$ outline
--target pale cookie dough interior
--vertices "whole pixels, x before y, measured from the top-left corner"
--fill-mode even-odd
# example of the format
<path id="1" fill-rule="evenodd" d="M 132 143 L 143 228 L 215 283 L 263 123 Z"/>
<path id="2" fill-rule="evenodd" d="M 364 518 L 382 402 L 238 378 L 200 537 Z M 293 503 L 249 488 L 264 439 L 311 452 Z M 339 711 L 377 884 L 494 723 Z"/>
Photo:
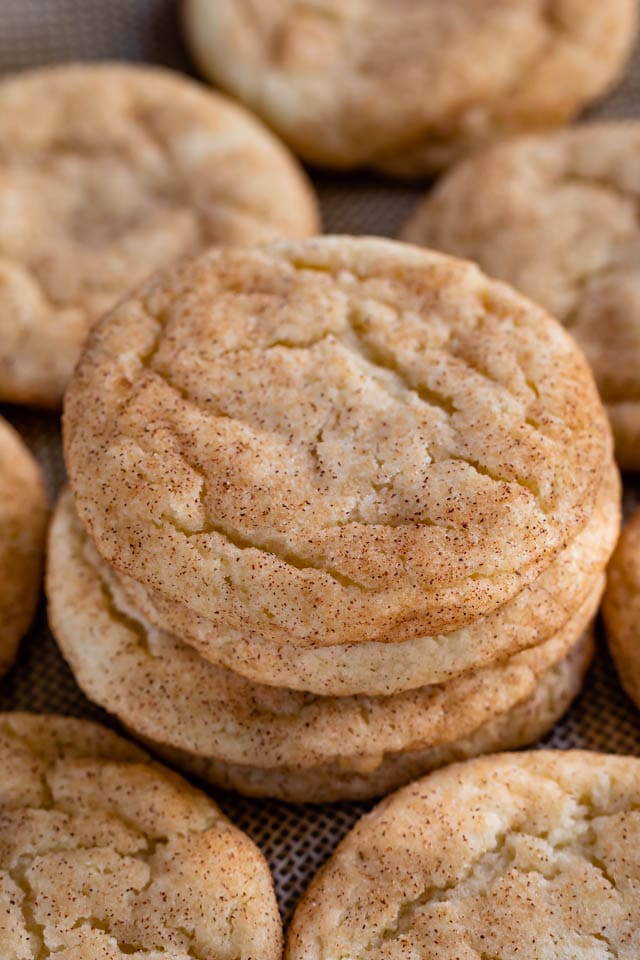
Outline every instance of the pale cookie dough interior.
<path id="1" fill-rule="evenodd" d="M 588 594 L 596 577 L 600 576 L 616 544 L 620 527 L 620 483 L 617 469 L 611 465 L 605 476 L 593 515 L 567 548 L 554 559 L 538 578 L 518 592 L 515 597 L 486 616 L 451 633 L 417 638 L 399 643 L 368 643 L 322 647 L 294 647 L 247 637 L 242 631 L 217 633 L 208 621 L 128 578 L 111 574 L 123 596 L 152 623 L 191 644 L 202 656 L 258 683 L 319 694 L 340 696 L 352 694 L 387 695 L 443 681 L 541 643 L 557 632 Z"/>
<path id="2" fill-rule="evenodd" d="M 211 251 L 155 278 L 95 326 L 68 392 L 64 418 L 66 458 L 79 512 L 102 556 L 119 570 L 208 619 L 217 630 L 241 630 L 279 643 L 312 646 L 403 640 L 456 628 L 498 607 L 536 577 L 587 523 L 609 462 L 610 433 L 590 372 L 570 337 L 547 314 L 506 287 L 486 278 L 472 265 L 387 240 L 327 237 L 248 250 Z"/>
<path id="3" fill-rule="evenodd" d="M 307 768 L 332 763 L 373 771 L 386 756 L 457 740 L 531 696 L 542 676 L 570 654 L 596 613 L 605 581 L 602 573 L 590 584 L 587 598 L 553 637 L 536 647 L 448 682 L 389 697 L 316 697 L 279 688 L 259 686 L 206 661 L 174 637 L 154 629 L 127 603 L 105 564 L 100 562 L 74 514 L 71 497 L 67 492 L 56 510 L 49 541 L 47 588 L 51 628 L 84 693 L 143 736 L 205 757 L 257 767 Z"/>
<path id="4" fill-rule="evenodd" d="M 475 260 L 491 275 L 507 281 L 537 301 L 565 324 L 587 355 L 613 425 L 617 456 L 623 468 L 640 469 L 640 228 L 637 221 L 640 202 L 640 171 L 636 160 L 640 147 L 640 123 L 630 121 L 587 126 L 554 134 L 516 140 L 479 154 L 457 168 L 428 196 L 401 232 L 403 239 Z"/>
<path id="5" fill-rule="evenodd" d="M 566 123 L 587 103 L 602 93 L 619 77 L 632 45 L 636 19 L 636 0 L 453 0 L 348 0 L 183 0 L 183 21 L 187 42 L 202 73 L 249 105 L 309 162 L 342 168 L 371 164 L 410 176 L 440 169 L 474 146 L 506 132 L 556 126 Z"/>
<path id="6" fill-rule="evenodd" d="M 285 957 L 289 960 L 398 960 L 412 956 L 427 960 L 524 960 L 636 960 L 640 951 L 640 759 L 575 751 L 536 751 L 492 756 L 450 767 L 416 782 L 390 797 L 355 826 L 310 886 L 292 921 Z"/>
<path id="7" fill-rule="evenodd" d="M 281 953 L 281 926 L 269 871 L 257 847 L 225 818 L 213 802 L 176 775 L 151 762 L 144 753 L 103 728 L 85 721 L 25 714 L 1 714 L 0 723 L 0 950 L 3 960 L 43 960 L 52 956 L 70 960 L 190 960 L 279 960 Z"/>
<path id="8" fill-rule="evenodd" d="M 19 642 L 32 621 L 40 591 L 48 510 L 43 478 L 39 467 L 17 434 L 4 420 L 0 417 L 0 676 L 10 667 L 16 654 Z"/>
<path id="9" fill-rule="evenodd" d="M 625 527 L 608 569 L 607 586 L 603 606 L 603 610 L 609 647 L 617 667 L 621 682 L 638 707 L 640 707 L 640 511 L 636 511 Z"/>
<path id="10" fill-rule="evenodd" d="M 157 68 L 96 64 L 59 66 L 19 74 L 0 81 L 0 400 L 58 406 L 91 323 L 157 268 L 212 244 L 261 242 L 279 236 L 304 236 L 317 232 L 318 218 L 311 190 L 296 162 L 266 129 L 240 107 L 180 75 Z"/>

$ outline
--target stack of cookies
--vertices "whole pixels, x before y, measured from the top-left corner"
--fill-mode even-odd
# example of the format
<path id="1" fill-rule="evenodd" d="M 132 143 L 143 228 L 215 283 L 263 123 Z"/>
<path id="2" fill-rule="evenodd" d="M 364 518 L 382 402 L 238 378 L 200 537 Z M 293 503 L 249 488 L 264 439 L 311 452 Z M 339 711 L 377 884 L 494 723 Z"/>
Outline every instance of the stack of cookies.
<path id="1" fill-rule="evenodd" d="M 540 308 L 465 262 L 392 241 L 327 236 L 244 250 L 213 250 L 155 276 L 95 326 L 67 393 L 64 419 L 65 453 L 73 494 L 62 495 L 51 530 L 47 582 L 51 625 L 82 689 L 149 745 L 192 773 L 250 794 L 316 801 L 374 796 L 454 759 L 531 742 L 553 725 L 578 691 L 591 654 L 590 626 L 601 596 L 604 570 L 619 529 L 619 485 L 608 422 L 586 361 L 567 333 Z"/>

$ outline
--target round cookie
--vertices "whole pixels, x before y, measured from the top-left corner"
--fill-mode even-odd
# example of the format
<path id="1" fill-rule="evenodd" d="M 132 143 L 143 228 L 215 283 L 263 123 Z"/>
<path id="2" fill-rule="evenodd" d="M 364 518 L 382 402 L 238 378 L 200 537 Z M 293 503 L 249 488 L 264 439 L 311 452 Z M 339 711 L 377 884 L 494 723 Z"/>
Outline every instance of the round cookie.
<path id="1" fill-rule="evenodd" d="M 44 555 L 44 544 L 48 513 L 47 500 L 40 468 L 17 434 L 4 419 L 0 418 L 0 677 L 12 665 L 19 642 L 30 626 L 39 596 Z"/>
<path id="2" fill-rule="evenodd" d="M 126 957 L 154 960 L 232 960 L 280 960 L 282 943 L 281 925 L 269 870 L 256 846 L 224 817 L 215 803 L 180 778 L 149 760 L 145 753 L 95 723 L 59 717 L 1 713 L 0 719 L 0 858 L 0 950 L 3 957 L 30 960 L 59 955 L 67 960 L 119 960 Z"/>
<path id="3" fill-rule="evenodd" d="M 640 179 L 636 159 L 640 144 L 640 122 L 620 122 L 585 126 L 557 133 L 514 140 L 478 153 L 450 173 L 423 202 L 401 232 L 405 240 L 473 259 L 491 275 L 506 280 L 544 306 L 570 330 L 589 360 L 612 423 L 618 461 L 627 469 L 640 469 L 640 373 L 637 358 L 640 354 L 640 233 L 636 213 L 640 197 Z"/>
<path id="4" fill-rule="evenodd" d="M 447 680 L 543 642 L 559 630 L 572 612 L 584 602 L 596 578 L 601 575 L 616 545 L 620 528 L 620 478 L 614 465 L 606 473 L 592 517 L 576 537 L 533 582 L 522 588 L 515 597 L 489 614 L 448 634 L 420 637 L 400 643 L 368 643 L 322 647 L 294 647 L 268 642 L 263 638 L 249 638 L 238 632 L 216 633 L 208 621 L 171 602 L 127 577 L 118 576 L 118 587 L 129 603 L 154 625 L 183 639 L 213 663 L 218 663 L 256 683 L 332 696 L 358 694 L 387 695 Z"/>
<path id="5" fill-rule="evenodd" d="M 318 232 L 316 205 L 308 182 L 290 154 L 260 123 L 238 106 L 181 75 L 157 68 L 112 64 L 70 64 L 20 73 L 0 81 L 0 400 L 58 406 L 91 323 L 157 268 L 213 244 L 248 244 L 282 236 L 304 236 Z"/>
<path id="6" fill-rule="evenodd" d="M 640 759 L 576 751 L 533 751 L 524 753 L 494 755 L 449 767 L 414 783 L 391 796 L 356 824 L 312 883 L 293 917 L 285 953 L 286 960 L 328 960 L 337 956 L 357 960 L 397 960 L 414 956 L 426 960 L 593 960 L 636 958 L 640 943 L 640 901 L 636 893 L 640 866 Z"/>
<path id="7" fill-rule="evenodd" d="M 543 311 L 467 263 L 387 240 L 326 237 L 247 250 L 214 250 L 155 277 L 95 326 L 66 396 L 64 423 L 66 460 L 79 512 L 102 556 L 118 570 L 208 620 L 216 631 L 236 632 L 285 645 L 315 646 L 400 641 L 456 629 L 498 607 L 534 579 L 587 523 L 609 463 L 611 434 L 588 367 L 570 337 Z"/>
<path id="8" fill-rule="evenodd" d="M 300 3 L 289 0 L 259 0 L 250 4 L 226 0 L 183 0 L 183 24 L 187 43 L 202 73 L 251 107 L 309 162 L 340 168 L 371 165 L 410 177 L 439 170 L 474 146 L 511 131 L 547 128 L 568 123 L 583 106 L 602 94 L 619 78 L 633 43 L 637 10 L 636 0 L 613 0 L 605 4 L 592 0 L 517 0 L 507 3 L 502 0 L 394 0 L 328 0 Z"/>
<path id="9" fill-rule="evenodd" d="M 536 729 L 548 729 L 576 692 L 590 656 L 591 645 L 582 637 L 598 607 L 604 581 L 602 573 L 591 583 L 588 597 L 555 635 L 541 645 L 446 683 L 388 697 L 315 697 L 282 689 L 257 685 L 204 660 L 175 637 L 151 628 L 121 593 L 117 580 L 97 555 L 74 513 L 71 495 L 65 493 L 56 510 L 50 533 L 47 582 L 51 628 L 82 689 L 91 699 L 117 715 L 126 726 L 149 741 L 167 745 L 210 762 L 268 769 L 267 774 L 285 781 L 288 771 L 302 779 L 324 773 L 331 784 L 333 770 L 356 774 L 363 784 L 371 774 L 373 794 L 379 781 L 395 773 L 394 786 L 403 782 L 409 752 L 420 773 L 420 757 L 476 733 L 533 697 L 548 705 L 535 716 Z"/>
<path id="10" fill-rule="evenodd" d="M 623 530 L 619 543 L 609 565 L 607 577 L 607 586 L 603 604 L 603 611 L 609 648 L 617 668 L 620 679 L 626 691 L 640 708 L 640 511 L 636 511 Z"/>

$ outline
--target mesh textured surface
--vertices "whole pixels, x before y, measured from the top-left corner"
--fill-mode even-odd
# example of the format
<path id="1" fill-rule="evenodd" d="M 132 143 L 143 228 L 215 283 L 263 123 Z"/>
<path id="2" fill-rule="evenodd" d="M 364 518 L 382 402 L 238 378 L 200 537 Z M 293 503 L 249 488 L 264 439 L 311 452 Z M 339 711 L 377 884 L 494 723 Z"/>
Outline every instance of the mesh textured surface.
<path id="1" fill-rule="evenodd" d="M 119 59 L 144 60 L 190 71 L 188 60 L 180 41 L 175 0 L 0 0 L 0 73 L 70 59 Z M 345 804 L 305 807 L 269 801 L 258 801 L 212 791 L 226 813 L 260 845 L 272 867 L 283 916 L 287 919 L 310 878 L 368 804 Z M 568 715 L 543 742 L 558 748 L 578 747 L 640 755 L 640 716 L 622 692 L 600 636 L 600 650 L 583 692 Z M 17 665 L 0 684 L 0 710 L 25 709 L 41 712 L 55 712 L 101 720 L 112 726 L 115 722 L 81 695 L 47 628 L 45 609 L 42 604 L 34 626 L 22 645 Z M 393 235 L 425 186 L 410 186 L 361 174 L 345 176 L 318 174 L 313 177 L 321 199 L 325 228 L 332 232 Z M 52 500 L 64 477 L 57 417 L 6 406 L 0 410 L 20 431 L 44 467 Z M 589 117 L 640 116 L 640 56 L 638 52 L 623 84 L 606 100 L 590 111 Z M 640 486 L 627 481 L 625 495 L 627 508 L 635 502 Z"/>

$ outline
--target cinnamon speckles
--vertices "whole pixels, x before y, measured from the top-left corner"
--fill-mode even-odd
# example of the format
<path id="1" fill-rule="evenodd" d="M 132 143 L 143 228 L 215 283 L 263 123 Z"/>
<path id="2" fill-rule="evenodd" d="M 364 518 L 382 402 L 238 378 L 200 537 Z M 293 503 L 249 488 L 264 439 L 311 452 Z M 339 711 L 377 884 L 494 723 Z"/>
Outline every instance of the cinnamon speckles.
<path id="1" fill-rule="evenodd" d="M 255 846 L 225 819 L 214 803 L 178 777 L 151 762 L 142 751 L 103 728 L 85 721 L 25 714 L 0 715 L 0 950 L 4 960 L 42 960 L 59 954 L 72 960 L 117 960 L 130 956 L 164 960 L 280 960 L 281 928 L 268 868 Z"/>
<path id="2" fill-rule="evenodd" d="M 585 527 L 537 578 L 523 586 L 512 599 L 478 620 L 445 634 L 426 635 L 396 643 L 345 643 L 322 647 L 303 647 L 272 642 L 257 634 L 240 631 L 214 631 L 206 620 L 167 600 L 128 577 L 118 576 L 118 585 L 128 604 L 139 611 L 149 622 L 179 636 L 209 660 L 218 663 L 255 682 L 325 695 L 386 695 L 434 683 L 440 683 L 534 645 L 553 635 L 565 623 L 568 614 L 579 606 L 602 571 L 614 547 L 620 528 L 620 482 L 615 466 L 606 470 L 593 513 Z M 247 589 L 247 602 L 252 599 Z"/>
<path id="3" fill-rule="evenodd" d="M 574 751 L 536 751 L 524 754 L 503 754 L 456 765 L 419 781 L 391 796 L 355 826 L 311 885 L 293 919 L 285 955 L 288 960 L 330 960 L 339 956 L 358 960 L 398 960 L 415 956 L 425 960 L 486 960 L 490 958 L 607 960 L 637 955 L 640 908 L 636 890 L 640 868 L 640 759 Z"/>
<path id="4" fill-rule="evenodd" d="M 403 783 L 413 773 L 423 773 L 448 754 L 455 757 L 474 750 L 518 745 L 547 729 L 575 693 L 590 657 L 591 644 L 585 635 L 600 599 L 603 580 L 601 572 L 585 581 L 586 597 L 561 627 L 537 646 L 446 682 L 387 696 L 319 696 L 255 683 L 206 661 L 175 636 L 153 628 L 128 600 L 116 575 L 99 558 L 78 522 L 68 491 L 56 509 L 49 541 L 47 588 L 51 628 L 81 687 L 90 698 L 117 715 L 127 727 L 184 766 L 216 782 L 296 800 L 315 800 L 373 795 Z"/>
<path id="5" fill-rule="evenodd" d="M 544 313 L 466 264 L 379 239 L 323 238 L 247 251 L 210 252 L 159 277 L 96 326 L 70 389 L 65 412 L 66 457 L 79 511 L 102 556 L 122 573 L 223 633 L 253 634 L 280 645 L 312 648 L 367 642 L 398 642 L 457 628 L 498 607 L 537 575 L 585 524 L 592 511 L 610 444 L 607 424 L 586 366 L 569 339 Z"/>

